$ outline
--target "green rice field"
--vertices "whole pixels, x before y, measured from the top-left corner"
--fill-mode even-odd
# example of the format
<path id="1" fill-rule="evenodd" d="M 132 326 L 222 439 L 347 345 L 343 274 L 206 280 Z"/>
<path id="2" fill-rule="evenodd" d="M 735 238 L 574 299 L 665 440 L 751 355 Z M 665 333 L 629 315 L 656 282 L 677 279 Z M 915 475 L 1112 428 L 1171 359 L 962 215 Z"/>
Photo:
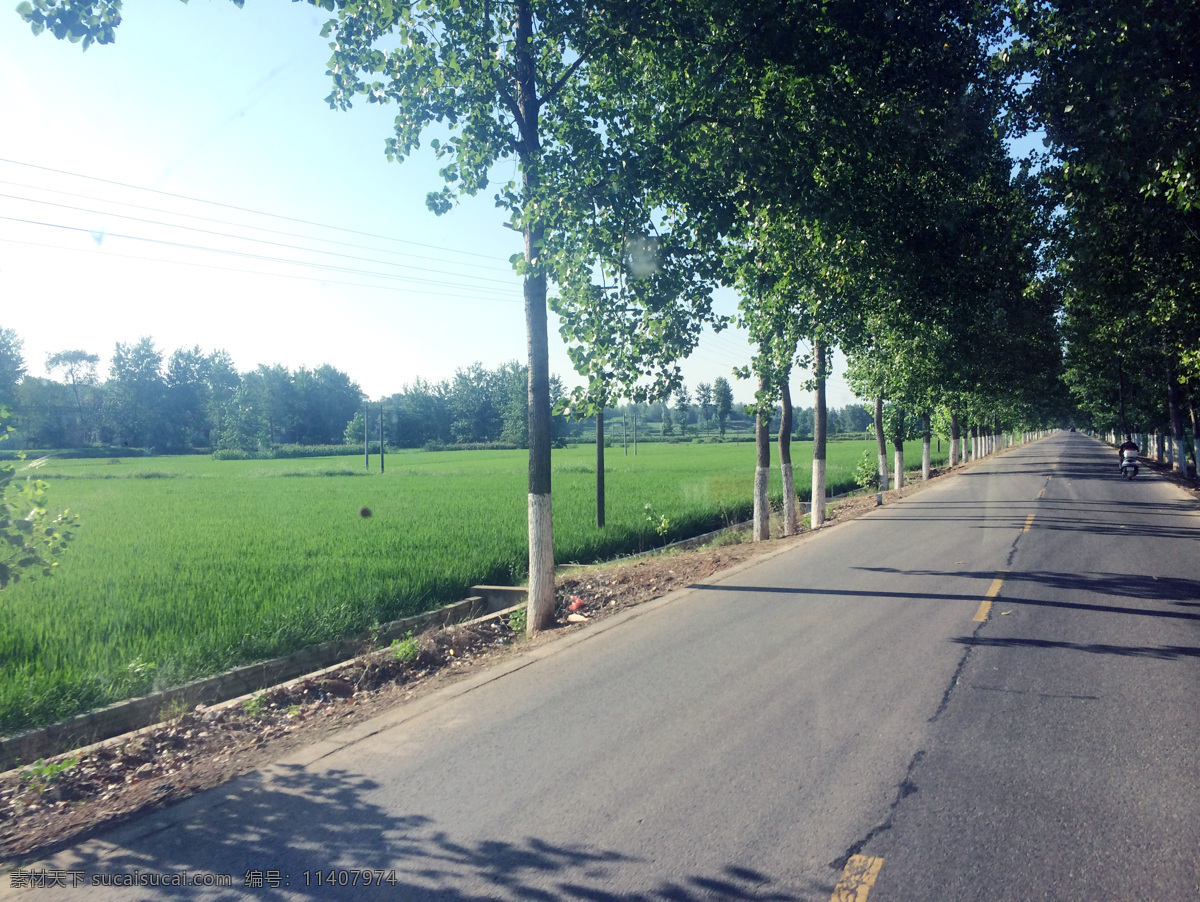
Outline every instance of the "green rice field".
<path id="1" fill-rule="evenodd" d="M 31 472 L 48 482 L 51 509 L 69 508 L 80 516 L 80 527 L 53 577 L 14 584 L 0 595 L 0 734 L 6 735 L 73 715 L 102 705 L 289 652 L 460 599 L 474 583 L 519 583 L 526 568 L 526 453 L 519 451 L 408 452 L 389 454 L 385 474 L 366 473 L 361 456 L 262 461 L 218 461 L 198 456 L 46 461 Z M 561 562 L 593 562 L 714 529 L 749 516 L 755 446 L 753 444 L 643 444 L 635 456 L 616 447 L 606 450 L 607 527 L 595 528 L 595 447 L 583 446 L 554 451 L 553 480 L 556 558 Z M 832 494 L 853 488 L 853 468 L 869 442 L 830 443 L 828 481 Z M 811 445 L 793 444 L 801 499 L 807 499 Z M 905 459 L 920 464 L 920 444 L 909 444 Z M 778 499 L 780 477 L 775 463 L 771 492 Z M 665 537 L 654 530 L 664 516 L 670 523 Z"/>

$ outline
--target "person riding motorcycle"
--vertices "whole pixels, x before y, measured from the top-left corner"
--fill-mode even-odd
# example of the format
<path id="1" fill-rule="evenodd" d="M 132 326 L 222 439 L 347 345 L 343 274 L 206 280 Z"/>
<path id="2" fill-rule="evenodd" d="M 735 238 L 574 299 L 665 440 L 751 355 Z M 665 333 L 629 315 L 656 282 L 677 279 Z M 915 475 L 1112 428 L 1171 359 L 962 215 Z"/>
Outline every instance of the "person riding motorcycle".
<path id="1" fill-rule="evenodd" d="M 1136 456 L 1139 453 L 1140 449 L 1137 443 L 1132 440 L 1131 435 L 1127 433 L 1125 436 L 1125 442 L 1118 447 L 1118 454 L 1119 462 L 1125 460 L 1125 451 L 1132 450 Z"/>

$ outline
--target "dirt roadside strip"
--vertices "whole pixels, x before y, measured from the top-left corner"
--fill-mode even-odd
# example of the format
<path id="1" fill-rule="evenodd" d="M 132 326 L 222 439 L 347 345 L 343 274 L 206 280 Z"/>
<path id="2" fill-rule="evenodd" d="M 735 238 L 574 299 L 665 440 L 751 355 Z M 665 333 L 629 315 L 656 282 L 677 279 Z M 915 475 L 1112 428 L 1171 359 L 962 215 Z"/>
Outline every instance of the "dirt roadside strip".
<path id="1" fill-rule="evenodd" d="M 421 635 L 402 659 L 393 649 L 385 648 L 213 706 L 201 704 L 181 716 L 0 776 L 0 862 L 15 863 L 50 853 L 100 829 L 171 804 L 273 761 L 311 762 L 348 743 L 414 717 L 428 705 L 468 691 L 604 631 L 615 623 L 681 597 L 691 583 L 720 574 L 724 577 L 818 535 L 806 531 L 799 536 L 762 543 L 719 545 L 583 567 L 565 568 L 559 577 L 556 627 L 529 640 L 517 635 L 507 617 L 513 607 Z M 875 494 L 853 497 L 832 508 L 824 532 L 876 508 Z M 917 481 L 884 495 L 885 503 L 921 490 L 930 484 Z M 937 474 L 933 479 L 974 466 L 985 458 Z M 573 613 L 567 610 L 572 598 L 581 602 Z"/>

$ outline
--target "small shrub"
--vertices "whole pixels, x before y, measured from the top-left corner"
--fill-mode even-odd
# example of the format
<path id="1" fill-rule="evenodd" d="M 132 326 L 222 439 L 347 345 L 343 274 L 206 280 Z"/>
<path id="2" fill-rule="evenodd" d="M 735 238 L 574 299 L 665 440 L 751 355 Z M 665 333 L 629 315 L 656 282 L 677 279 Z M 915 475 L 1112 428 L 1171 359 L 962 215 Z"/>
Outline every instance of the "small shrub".
<path id="1" fill-rule="evenodd" d="M 186 701 L 181 697 L 177 697 L 172 701 L 163 706 L 159 713 L 159 719 L 164 722 L 178 719 L 188 712 L 188 706 Z"/>
<path id="2" fill-rule="evenodd" d="M 877 488 L 879 483 L 878 461 L 868 449 L 862 455 L 855 467 L 854 475 L 856 483 L 863 488 Z"/>
<path id="3" fill-rule="evenodd" d="M 55 780 L 59 774 L 76 766 L 82 758 L 76 757 L 55 762 L 45 763 L 45 759 L 40 759 L 20 772 L 19 780 L 38 792 L 44 792 Z"/>
<path id="4" fill-rule="evenodd" d="M 729 529 L 716 536 L 710 544 L 711 547 L 718 547 L 736 545 L 742 544 L 745 540 L 746 534 L 744 530 Z"/>
<path id="5" fill-rule="evenodd" d="M 411 662 L 417 658 L 419 651 L 419 639 L 414 637 L 410 631 L 404 639 L 397 639 L 393 641 L 390 648 L 396 660 L 402 662 Z"/>
<path id="6" fill-rule="evenodd" d="M 508 623 L 510 628 L 515 632 L 519 634 L 525 633 L 527 629 L 527 607 L 522 607 L 511 612 L 508 617 Z"/>
<path id="7" fill-rule="evenodd" d="M 645 518 L 654 528 L 659 537 L 665 539 L 671 528 L 671 520 L 665 515 L 659 515 L 655 512 L 651 503 L 647 502 L 644 507 L 646 514 Z"/>

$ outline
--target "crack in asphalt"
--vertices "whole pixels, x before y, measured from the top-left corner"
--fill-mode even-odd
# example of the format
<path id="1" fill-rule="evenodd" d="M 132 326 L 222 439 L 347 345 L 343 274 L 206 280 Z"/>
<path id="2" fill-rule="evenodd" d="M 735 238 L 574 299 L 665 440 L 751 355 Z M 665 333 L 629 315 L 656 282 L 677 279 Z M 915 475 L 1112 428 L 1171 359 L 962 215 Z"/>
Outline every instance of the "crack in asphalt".
<path id="1" fill-rule="evenodd" d="M 972 632 L 965 651 L 958 664 L 944 692 L 937 708 L 927 722 L 931 724 L 937 721 L 947 708 L 952 695 L 960 682 L 962 673 L 976 645 L 974 641 L 978 633 L 986 623 L 986 621 L 979 623 Z"/>
<path id="2" fill-rule="evenodd" d="M 1023 529 L 1016 537 L 1013 542 L 1006 560 L 1006 567 L 1011 567 L 1021 539 L 1021 537 L 1024 533 Z"/>
<path id="3" fill-rule="evenodd" d="M 868 843 L 879 835 L 891 829 L 892 823 L 897 809 L 902 800 L 917 792 L 918 788 L 912 780 L 912 774 L 925 755 L 924 749 L 918 749 L 913 756 L 908 765 L 905 776 L 898 786 L 896 796 L 890 805 L 887 818 L 848 848 L 843 855 L 828 865 L 837 872 L 843 871 L 851 857 L 858 855 Z"/>
<path id="4" fill-rule="evenodd" d="M 861 853 L 870 841 L 891 828 L 897 810 L 902 800 L 919 791 L 911 776 L 926 754 L 924 749 L 918 749 L 910 760 L 904 777 L 897 787 L 897 793 L 889 808 L 886 819 L 849 847 L 843 854 L 828 865 L 838 872 L 844 870 L 850 858 Z M 936 710 L 926 723 L 936 723 L 947 708 L 954 691 L 961 682 L 961 677 L 975 647 L 974 641 L 988 621 L 982 621 L 975 626 L 964 653 L 960 659 Z M 1023 529 L 1015 537 L 1006 559 L 1006 567 L 1011 567 L 1023 534 Z"/>

